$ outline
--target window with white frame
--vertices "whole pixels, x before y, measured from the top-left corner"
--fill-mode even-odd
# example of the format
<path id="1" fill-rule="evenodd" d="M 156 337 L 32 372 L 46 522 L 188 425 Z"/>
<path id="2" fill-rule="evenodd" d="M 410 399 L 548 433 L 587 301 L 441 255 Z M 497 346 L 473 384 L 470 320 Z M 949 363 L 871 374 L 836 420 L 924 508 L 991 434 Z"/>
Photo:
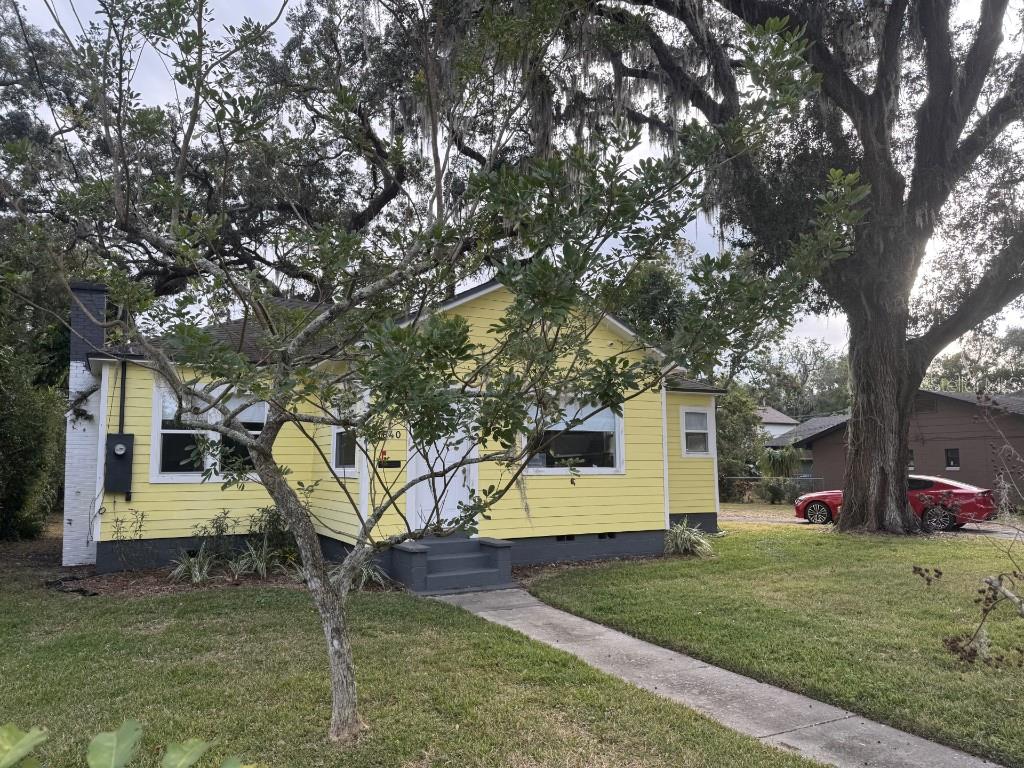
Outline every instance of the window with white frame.
<path id="1" fill-rule="evenodd" d="M 222 465 L 226 465 L 234 470 L 250 470 L 255 469 L 247 446 L 226 435 L 220 435 L 220 460 Z M 265 425 L 267 412 L 266 403 L 259 402 L 250 404 L 236 414 L 235 418 L 253 438 L 257 437 Z M 232 396 L 229 400 L 227 406 L 232 411 L 236 410 L 246 402 L 246 398 L 239 396 Z"/>
<path id="2" fill-rule="evenodd" d="M 541 472 L 546 470 L 567 471 L 572 467 L 582 472 L 604 472 L 618 470 L 623 466 L 621 420 L 611 409 L 571 404 L 566 409 L 565 418 L 547 428 L 542 437 L 545 448 L 530 459 L 528 466 L 530 471 Z M 579 419 L 584 420 L 567 430 L 566 425 Z"/>
<path id="3" fill-rule="evenodd" d="M 689 456 L 708 456 L 712 454 L 713 445 L 712 441 L 710 412 L 706 410 L 690 409 L 683 409 L 682 413 L 683 439 L 683 454 Z"/>
<path id="4" fill-rule="evenodd" d="M 341 470 L 355 469 L 357 450 L 355 435 L 340 428 L 335 428 L 333 436 L 332 459 L 332 465 L 334 469 Z"/>
<path id="5" fill-rule="evenodd" d="M 205 468 L 205 461 L 199 450 L 200 440 L 207 435 L 205 431 L 183 424 L 175 418 L 178 407 L 178 401 L 173 394 L 163 390 L 158 390 L 160 408 L 157 439 L 158 453 L 157 467 L 160 474 L 185 476 L 202 473 Z"/>

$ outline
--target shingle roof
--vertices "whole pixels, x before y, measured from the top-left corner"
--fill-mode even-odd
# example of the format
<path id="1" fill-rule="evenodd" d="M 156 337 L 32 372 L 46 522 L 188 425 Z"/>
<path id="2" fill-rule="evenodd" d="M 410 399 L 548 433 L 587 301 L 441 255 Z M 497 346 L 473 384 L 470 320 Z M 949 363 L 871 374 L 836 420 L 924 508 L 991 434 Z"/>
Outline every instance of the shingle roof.
<path id="1" fill-rule="evenodd" d="M 763 424 L 796 425 L 800 424 L 797 420 L 769 406 L 761 406 L 756 409 L 756 413 Z"/>
<path id="2" fill-rule="evenodd" d="M 766 442 L 767 447 L 778 448 L 793 444 L 799 445 L 843 426 L 850 418 L 849 414 L 837 414 L 826 416 L 814 417 L 802 423 L 785 433 Z M 1024 396 L 1016 395 L 985 394 L 956 392 L 938 390 L 922 389 L 918 392 L 944 397 L 977 406 L 985 406 L 1012 414 L 1024 416 Z"/>
<path id="3" fill-rule="evenodd" d="M 258 361 L 265 355 L 266 349 L 262 343 L 265 335 L 260 324 L 249 319 L 240 318 L 203 326 L 202 330 L 209 334 L 214 340 L 240 352 L 251 360 Z M 146 357 L 144 349 L 137 343 L 129 344 L 107 344 L 101 352 L 90 354 L 89 357 L 138 358 Z M 324 303 L 286 297 L 269 297 L 266 301 L 288 310 L 308 309 L 312 311 L 324 306 Z M 158 345 L 171 337 L 164 336 L 153 339 Z"/>
<path id="4" fill-rule="evenodd" d="M 1024 415 L 1024 396 L 1016 395 L 986 394 L 956 392 L 937 390 L 927 390 L 923 389 L 919 391 L 956 400 L 974 405 L 981 405 L 1019 415 Z"/>
<path id="5" fill-rule="evenodd" d="M 710 383 L 687 378 L 679 374 L 671 373 L 665 376 L 666 389 L 670 391 L 699 392 L 713 394 L 724 394 L 725 390 Z"/>
<path id="6" fill-rule="evenodd" d="M 797 445 L 838 428 L 845 424 L 850 418 L 850 414 L 835 414 L 832 415 L 813 417 L 802 423 L 785 433 L 766 442 L 767 447 L 779 448 L 791 445 Z"/>
<path id="7" fill-rule="evenodd" d="M 217 341 L 236 349 L 254 362 L 262 359 L 266 351 L 262 344 L 263 334 L 261 325 L 241 318 L 207 326 L 203 329 Z M 709 383 L 690 379 L 678 374 L 669 374 L 665 379 L 667 389 L 672 391 L 703 392 L 714 394 L 722 394 L 726 391 Z M 103 353 L 93 354 L 89 357 L 140 358 L 145 356 L 142 349 L 136 345 L 112 345 L 104 348 Z M 495 288 L 498 284 L 495 279 L 460 292 L 440 305 L 440 310 Z M 301 309 L 317 310 L 327 304 L 298 299 L 274 296 L 271 301 L 286 309 L 294 310 Z M 410 315 L 397 320 L 401 323 L 410 320 Z M 630 327 L 616 318 L 617 322 L 633 332 Z M 329 350 L 323 349 L 317 351 L 326 354 Z"/>

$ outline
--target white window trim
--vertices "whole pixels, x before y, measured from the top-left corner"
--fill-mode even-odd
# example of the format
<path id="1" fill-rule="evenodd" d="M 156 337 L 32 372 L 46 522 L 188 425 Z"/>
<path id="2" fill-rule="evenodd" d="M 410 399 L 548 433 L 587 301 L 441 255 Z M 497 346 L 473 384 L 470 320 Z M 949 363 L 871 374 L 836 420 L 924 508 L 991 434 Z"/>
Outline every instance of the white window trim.
<path id="1" fill-rule="evenodd" d="M 199 484 L 208 481 L 219 481 L 222 477 L 212 456 L 203 456 L 204 467 L 213 472 L 206 478 L 206 472 L 191 472 L 171 473 L 161 472 L 160 466 L 162 442 L 160 437 L 164 432 L 173 433 L 183 433 L 198 432 L 204 434 L 210 441 L 220 441 L 220 433 L 212 430 L 163 430 L 162 425 L 162 400 L 165 395 L 173 397 L 173 391 L 156 380 L 153 387 L 151 421 L 149 482 L 155 484 Z M 258 481 L 258 476 L 254 473 L 246 476 L 253 482 Z"/>
<path id="2" fill-rule="evenodd" d="M 717 436 L 715 416 L 715 408 L 706 406 L 681 406 L 679 410 L 680 443 L 681 455 L 685 458 L 717 458 Z M 708 450 L 703 452 L 687 451 L 685 436 L 687 432 L 685 424 L 685 416 L 686 412 L 697 412 L 706 414 L 707 422 Z M 694 432 L 700 430 L 688 430 Z"/>
<path id="3" fill-rule="evenodd" d="M 355 464 L 339 466 L 337 462 L 337 434 L 349 431 L 337 426 L 332 426 L 331 431 L 331 454 L 330 452 L 331 468 L 336 472 L 341 472 L 344 479 L 357 479 L 355 478 L 349 478 L 347 474 L 349 470 L 354 470 L 358 472 L 361 452 L 359 448 L 360 442 L 357 441 Z"/>
<path id="4" fill-rule="evenodd" d="M 163 473 L 160 469 L 162 446 L 161 436 L 166 431 L 162 429 L 162 415 L 163 399 L 164 395 L 173 396 L 173 393 L 159 382 L 154 382 L 152 399 L 151 418 L 150 453 L 150 483 L 185 484 L 195 484 L 204 482 L 204 472 Z M 212 466 L 212 457 L 206 456 L 203 464 L 208 468 Z M 169 430 L 169 432 L 203 432 L 199 430 Z M 213 439 L 209 431 L 203 433 L 209 438 Z"/>
<path id="5" fill-rule="evenodd" d="M 573 469 L 566 467 L 530 467 L 528 464 L 524 470 L 524 475 L 539 476 L 607 475 L 626 475 L 625 435 L 624 430 L 624 420 L 623 415 L 613 413 L 615 429 L 615 455 L 616 465 L 612 467 L 577 467 Z M 584 426 L 581 424 L 576 427 Z"/>

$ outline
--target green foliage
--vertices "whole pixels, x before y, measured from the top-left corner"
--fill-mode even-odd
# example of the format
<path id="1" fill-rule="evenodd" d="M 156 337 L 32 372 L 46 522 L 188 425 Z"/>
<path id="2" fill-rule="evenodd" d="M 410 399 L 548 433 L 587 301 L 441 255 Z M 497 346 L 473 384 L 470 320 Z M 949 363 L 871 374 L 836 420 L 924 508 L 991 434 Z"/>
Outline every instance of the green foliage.
<path id="1" fill-rule="evenodd" d="M 246 542 L 245 550 L 240 557 L 244 559 L 249 572 L 265 580 L 274 568 L 282 562 L 282 558 L 279 552 L 271 547 L 266 538 L 255 541 L 250 540 Z"/>
<path id="2" fill-rule="evenodd" d="M 692 556 L 700 559 L 714 556 L 714 550 L 710 539 L 710 535 L 698 528 L 689 526 L 685 516 L 682 521 L 671 526 L 665 534 L 664 549 L 665 554 L 670 555 Z"/>
<path id="3" fill-rule="evenodd" d="M 800 421 L 815 415 L 822 415 L 846 411 L 850 408 L 849 365 L 847 355 L 832 348 L 826 343 L 814 339 L 794 341 L 759 353 L 751 358 L 749 368 L 744 377 L 756 399 Z"/>
<path id="4" fill-rule="evenodd" d="M 1024 327 L 1011 327 L 1000 333 L 994 320 L 990 320 L 961 337 L 957 351 L 937 357 L 930 366 L 922 384 L 922 388 L 964 392 L 982 392 L 998 394 L 1013 394 L 1024 390 Z"/>
<path id="5" fill-rule="evenodd" d="M 142 725 L 134 720 L 127 720 L 115 731 L 99 733 L 89 743 L 86 756 L 87 768 L 124 768 L 133 762 L 139 751 L 143 733 Z M 36 768 L 42 764 L 29 754 L 48 739 L 47 731 L 37 728 L 24 733 L 12 723 L 0 727 L 0 768 Z M 214 744 L 197 739 L 189 739 L 180 743 L 172 743 L 167 746 L 160 764 L 162 768 L 189 768 L 197 764 Z M 244 766 L 238 758 L 231 757 L 221 763 L 219 768 L 255 768 L 255 766 Z"/>
<path id="6" fill-rule="evenodd" d="M 33 728 L 27 732 L 23 732 L 12 723 L 0 727 L 0 768 L 10 768 L 17 764 L 47 738 L 46 732 L 38 728 Z"/>
<path id="7" fill-rule="evenodd" d="M 62 473 L 61 463 L 63 434 L 62 399 L 55 391 L 34 382 L 35 369 L 30 359 L 8 348 L 0 347 L 0 488 L 0 539 L 36 537 L 42 530 L 45 516 L 53 508 Z"/>
<path id="8" fill-rule="evenodd" d="M 785 496 L 783 481 L 777 478 L 766 478 L 759 481 L 755 487 L 755 492 L 759 498 L 771 504 L 777 504 L 784 500 Z"/>
<path id="9" fill-rule="evenodd" d="M 294 537 L 288 529 L 287 524 L 279 509 L 274 505 L 259 508 L 250 518 L 249 525 L 249 537 L 264 540 L 272 550 L 273 549 L 287 557 L 296 552 Z"/>
<path id="10" fill-rule="evenodd" d="M 781 448 L 766 448 L 761 455 L 758 467 L 762 475 L 768 478 L 788 478 L 796 473 L 800 466 L 801 454 L 799 450 L 791 444 Z"/>
<path id="11" fill-rule="evenodd" d="M 352 578 L 352 585 L 356 590 L 385 589 L 393 586 L 393 582 L 373 558 L 361 558 L 355 565 L 355 572 Z M 342 566 L 338 565 L 331 570 L 332 579 L 337 579 L 340 575 Z"/>
<path id="12" fill-rule="evenodd" d="M 207 548 L 208 553 L 216 559 L 224 559 L 230 556 L 234 548 L 232 537 L 238 529 L 239 522 L 228 509 L 223 509 L 204 523 L 197 523 L 193 528 L 193 535 L 203 540 L 203 546 Z"/>
<path id="13" fill-rule="evenodd" d="M 89 768 L 121 768 L 129 763 L 136 754 L 142 738 L 142 726 L 135 720 L 126 720 L 117 731 L 100 733 L 93 738 L 88 747 L 87 758 Z"/>
<path id="14" fill-rule="evenodd" d="M 186 581 L 194 585 L 205 584 L 211 580 L 215 568 L 222 560 L 212 547 L 208 548 L 205 540 L 200 546 L 199 550 L 194 552 L 183 552 L 179 559 L 172 561 L 174 566 L 169 575 L 172 581 Z"/>
<path id="15" fill-rule="evenodd" d="M 758 414 L 756 402 L 745 388 L 735 383 L 728 387 L 726 394 L 717 398 L 716 423 L 719 491 L 723 499 L 730 500 L 737 494 L 736 482 L 727 478 L 752 477 L 757 470 L 764 452 L 765 434 Z"/>
<path id="16" fill-rule="evenodd" d="M 777 477 L 766 477 L 756 482 L 753 488 L 754 494 L 762 500 L 771 504 L 785 503 L 793 503 L 799 495 L 807 491 L 807 487 L 803 486 L 796 480 Z"/>

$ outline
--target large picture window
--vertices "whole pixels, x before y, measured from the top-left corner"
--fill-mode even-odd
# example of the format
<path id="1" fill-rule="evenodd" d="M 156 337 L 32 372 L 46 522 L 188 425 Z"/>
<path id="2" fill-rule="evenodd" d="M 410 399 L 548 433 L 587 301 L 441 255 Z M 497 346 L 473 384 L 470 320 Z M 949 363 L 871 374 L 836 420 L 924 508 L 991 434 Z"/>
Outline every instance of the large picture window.
<path id="1" fill-rule="evenodd" d="M 551 426 L 544 432 L 543 441 L 546 447 L 531 459 L 528 466 L 532 470 L 569 470 L 572 466 L 582 471 L 606 471 L 619 469 L 622 465 L 622 452 L 619 417 L 608 408 L 601 409 L 589 406 L 570 406 L 567 410 L 565 419 Z M 566 424 L 577 419 L 585 420 L 566 431 Z"/>

